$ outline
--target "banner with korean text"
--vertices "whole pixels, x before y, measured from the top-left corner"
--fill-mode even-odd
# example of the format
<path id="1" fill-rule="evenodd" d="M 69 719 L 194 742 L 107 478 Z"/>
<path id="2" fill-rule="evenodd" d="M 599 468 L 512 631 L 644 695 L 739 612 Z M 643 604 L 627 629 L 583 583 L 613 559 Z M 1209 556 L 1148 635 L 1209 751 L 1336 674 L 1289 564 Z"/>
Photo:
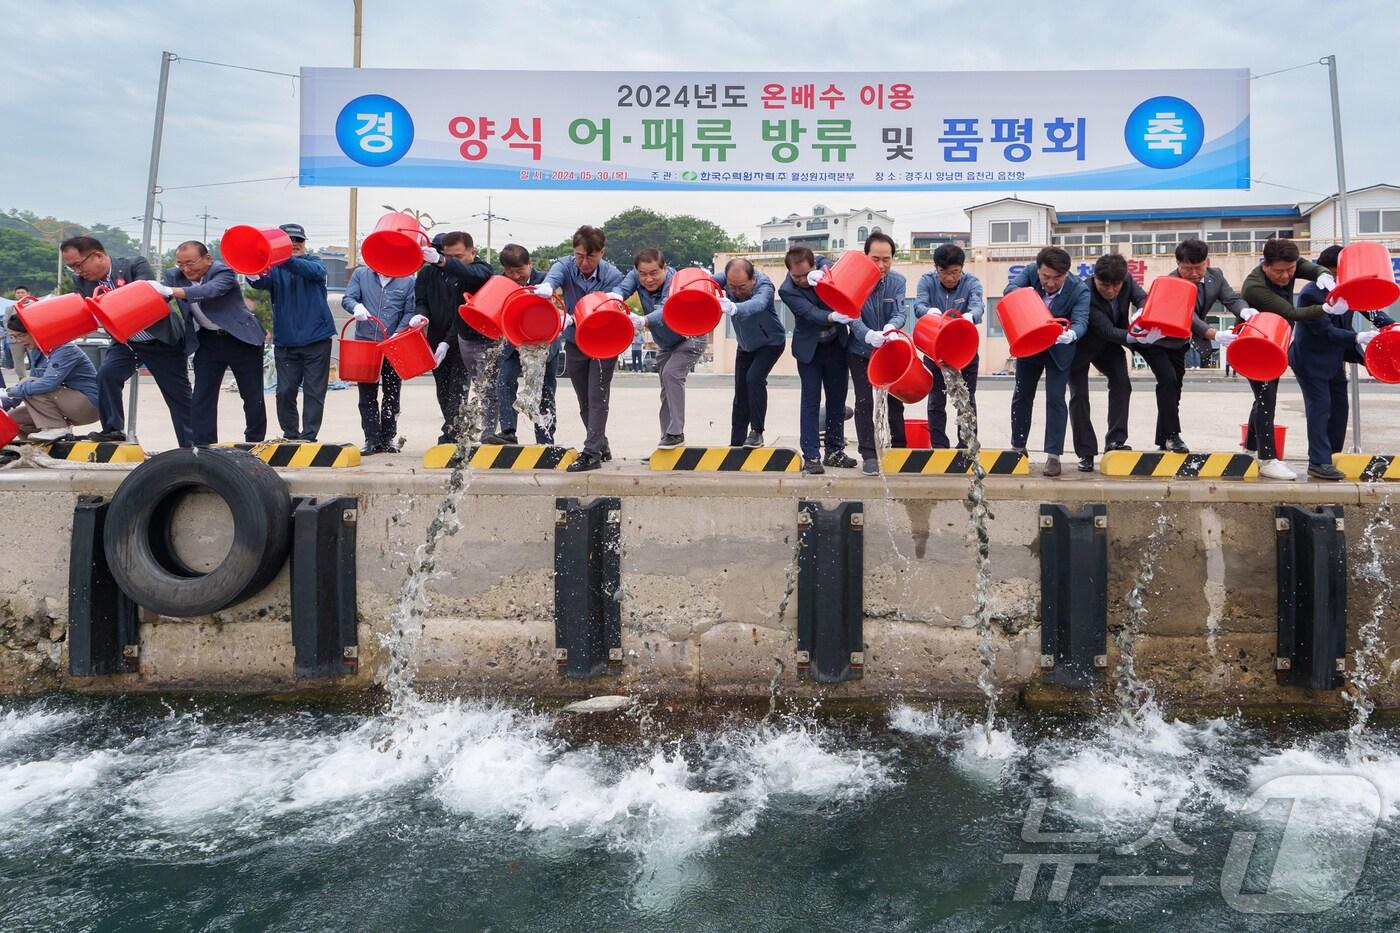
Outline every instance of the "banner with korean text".
<path id="1" fill-rule="evenodd" d="M 917 190 L 1228 189 L 1249 187 L 1248 69 L 1009 72 L 677 72 L 505 71 L 309 68 L 302 70 L 300 184 L 311 186 L 342 186 L 626 190 Z"/>

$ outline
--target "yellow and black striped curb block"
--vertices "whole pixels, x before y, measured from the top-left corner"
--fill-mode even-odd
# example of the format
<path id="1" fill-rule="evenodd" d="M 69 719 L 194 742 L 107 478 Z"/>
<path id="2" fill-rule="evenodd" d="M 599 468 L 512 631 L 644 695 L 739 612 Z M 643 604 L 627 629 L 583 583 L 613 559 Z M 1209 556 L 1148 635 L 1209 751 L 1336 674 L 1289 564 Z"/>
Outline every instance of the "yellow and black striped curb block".
<path id="1" fill-rule="evenodd" d="M 881 467 L 885 474 L 951 475 L 963 475 L 972 473 L 972 460 L 965 449 L 888 449 L 883 455 Z M 1005 475 L 1030 476 L 1029 460 L 1016 451 L 1006 450 L 981 449 L 979 459 L 982 467 L 988 475 Z"/>
<path id="2" fill-rule="evenodd" d="M 565 469 L 578 458 L 577 451 L 569 447 L 536 445 L 482 445 L 470 449 L 469 467 L 476 469 L 511 470 L 546 470 Z M 425 454 L 423 464 L 426 469 L 449 469 L 459 449 L 455 444 L 440 444 L 432 447 Z"/>
<path id="3" fill-rule="evenodd" d="M 650 457 L 651 471 L 738 472 L 767 472 L 794 473 L 799 471 L 801 459 L 797 451 L 788 448 L 696 447 L 681 447 L 667 450 L 656 449 Z"/>
<path id="4" fill-rule="evenodd" d="M 315 467 L 320 468 L 342 468 L 360 466 L 362 456 L 357 448 L 349 444 L 342 445 L 314 443 L 280 443 L 270 442 L 257 444 L 245 443 L 212 445 L 216 448 L 235 449 L 248 452 L 274 467 L 287 468 Z"/>
<path id="5" fill-rule="evenodd" d="M 51 458 L 60 460 L 91 463 L 138 463 L 146 460 L 146 454 L 140 444 L 128 443 L 78 441 L 74 442 L 57 442 L 39 446 L 43 453 Z"/>
<path id="6" fill-rule="evenodd" d="M 1344 474 L 1347 479 L 1357 481 L 1400 480 L 1400 456 L 1338 453 L 1333 455 L 1333 466 Z"/>
<path id="7" fill-rule="evenodd" d="M 1258 478 L 1258 466 L 1254 457 L 1244 453 L 1194 453 L 1144 452 L 1115 450 L 1103 454 L 1100 461 L 1100 472 L 1109 477 L 1145 478 L 1216 479 L 1238 480 Z"/>

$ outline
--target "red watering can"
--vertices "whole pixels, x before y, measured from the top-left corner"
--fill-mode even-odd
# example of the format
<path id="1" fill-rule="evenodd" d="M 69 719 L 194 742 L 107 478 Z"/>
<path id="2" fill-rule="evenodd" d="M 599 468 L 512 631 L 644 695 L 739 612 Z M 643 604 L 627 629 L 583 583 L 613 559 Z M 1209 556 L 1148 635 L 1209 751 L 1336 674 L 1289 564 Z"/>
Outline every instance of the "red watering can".
<path id="1" fill-rule="evenodd" d="M 377 273 L 393 277 L 414 275 L 423 264 L 422 247 L 429 245 L 429 240 L 416 219 L 410 215 L 396 212 L 384 215 L 377 223 L 375 229 L 364 241 L 361 248 L 361 254 L 366 264 Z"/>
<path id="2" fill-rule="evenodd" d="M 1249 379 L 1259 382 L 1267 382 L 1279 378 L 1287 368 L 1292 335 L 1291 323 L 1281 316 L 1262 311 L 1250 320 L 1236 325 L 1232 331 L 1240 335 L 1227 347 L 1226 354 L 1229 365 Z"/>
<path id="3" fill-rule="evenodd" d="M 384 355 L 401 379 L 408 380 L 433 370 L 435 363 L 432 352 L 424 334 L 426 323 L 417 327 L 407 329 L 389 337 L 380 344 Z"/>
<path id="4" fill-rule="evenodd" d="M 1001 298 L 996 309 L 1008 341 L 1010 355 L 1019 358 L 1030 357 L 1049 349 L 1069 326 L 1069 322 L 1053 317 L 1036 290 L 1029 287 L 1017 289 Z"/>
<path id="5" fill-rule="evenodd" d="M 917 403 L 927 396 L 933 385 L 933 378 L 920 359 L 913 343 L 903 333 L 891 333 L 886 339 L 885 343 L 874 351 L 868 363 L 867 373 L 870 384 L 880 389 L 888 389 L 889 393 L 905 403 Z"/>
<path id="6" fill-rule="evenodd" d="M 273 266 L 286 262 L 292 255 L 292 241 L 286 232 L 277 227 L 259 228 L 247 225 L 236 225 L 225 230 L 219 244 L 219 251 L 224 261 L 236 272 L 250 276 L 261 275 Z"/>
<path id="7" fill-rule="evenodd" d="M 977 354 L 980 339 L 976 326 L 956 312 L 950 311 L 942 315 L 928 313 L 917 321 L 913 333 L 913 341 L 917 348 L 930 358 L 958 370 L 965 368 Z"/>
<path id="8" fill-rule="evenodd" d="M 575 343 L 581 352 L 594 359 L 604 360 L 616 357 L 630 347 L 636 330 L 632 317 L 625 304 L 600 292 L 593 292 L 581 297 L 574 307 Z"/>
<path id="9" fill-rule="evenodd" d="M 376 341 L 347 338 L 346 333 L 351 325 L 357 323 L 352 317 L 342 328 L 340 342 L 339 375 L 343 380 L 360 383 L 377 383 L 380 379 L 382 371 L 383 353 L 382 343 Z M 379 327 L 382 335 L 388 333 L 379 318 L 372 316 L 368 319 L 372 321 Z"/>
<path id="10" fill-rule="evenodd" d="M 169 301 L 154 289 L 152 282 L 137 280 L 109 291 L 100 286 L 95 290 L 91 304 L 92 314 L 107 332 L 118 342 L 125 343 L 141 331 L 156 324 L 170 314 Z"/>
<path id="11" fill-rule="evenodd" d="M 676 333 L 686 337 L 707 335 L 717 326 L 723 314 L 719 303 L 720 291 L 708 272 L 695 267 L 678 270 L 672 277 L 668 295 L 662 307 L 662 318 L 667 327 Z"/>
<path id="12" fill-rule="evenodd" d="M 827 269 L 824 277 L 815 287 L 819 297 L 834 311 L 850 317 L 859 317 L 864 304 L 881 277 L 879 270 L 868 256 L 859 251 L 847 251 L 834 265 Z"/>
<path id="13" fill-rule="evenodd" d="M 91 300 L 75 293 L 70 293 L 41 301 L 32 296 L 28 296 L 15 303 L 14 310 L 42 353 L 50 355 L 57 347 L 96 331 L 99 325 L 93 314 Z"/>

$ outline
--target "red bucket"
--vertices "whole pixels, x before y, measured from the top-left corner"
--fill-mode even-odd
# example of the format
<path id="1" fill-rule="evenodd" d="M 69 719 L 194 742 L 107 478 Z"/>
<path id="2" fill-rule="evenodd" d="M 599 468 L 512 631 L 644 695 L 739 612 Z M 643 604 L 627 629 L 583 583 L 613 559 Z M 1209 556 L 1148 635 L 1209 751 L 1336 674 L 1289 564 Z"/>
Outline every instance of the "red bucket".
<path id="1" fill-rule="evenodd" d="M 506 299 L 501 317 L 502 329 L 507 340 L 516 347 L 552 343 L 563 331 L 563 317 L 561 309 L 554 301 L 540 297 L 527 287 L 521 287 L 516 293 Z"/>
<path id="2" fill-rule="evenodd" d="M 1400 383 L 1400 325 L 1393 324 L 1382 328 L 1367 346 L 1364 357 L 1366 367 L 1373 377 L 1382 382 L 1391 384 Z"/>
<path id="3" fill-rule="evenodd" d="M 71 293 L 41 301 L 29 295 L 15 304 L 14 309 L 39 348 L 46 355 L 52 353 L 57 347 L 96 331 L 99 325 L 92 312 L 92 302 L 76 293 Z"/>
<path id="4" fill-rule="evenodd" d="M 234 271 L 248 276 L 261 275 L 273 266 L 286 262 L 292 255 L 292 241 L 286 232 L 277 227 L 259 228 L 247 225 L 237 225 L 226 229 L 219 243 L 219 251 L 222 258 Z"/>
<path id="5" fill-rule="evenodd" d="M 1291 323 L 1281 316 L 1268 312 L 1261 312 L 1246 323 L 1237 324 L 1232 331 L 1240 335 L 1227 347 L 1226 354 L 1229 365 L 1247 378 L 1259 382 L 1267 382 L 1279 378 L 1287 368 L 1292 335 Z"/>
<path id="6" fill-rule="evenodd" d="M 1136 323 L 1136 327 L 1143 333 L 1155 328 L 1161 331 L 1164 337 L 1182 339 L 1191 337 L 1191 326 L 1197 295 L 1197 285 L 1182 278 L 1164 275 L 1156 278 L 1150 287 L 1143 310 Z"/>
<path id="7" fill-rule="evenodd" d="M 1281 460 L 1285 459 L 1285 447 L 1287 428 L 1285 425 L 1274 425 L 1275 450 L 1276 448 L 1277 459 Z M 1248 430 L 1248 424 L 1244 423 L 1240 425 L 1241 431 L 1241 440 L 1240 445 L 1244 449 L 1247 442 Z"/>
<path id="8" fill-rule="evenodd" d="M 860 251 L 847 251 L 833 266 L 826 270 L 825 277 L 814 287 L 820 298 L 834 311 L 850 317 L 859 317 L 864 304 L 881 277 L 880 271 L 869 257 Z"/>
<path id="9" fill-rule="evenodd" d="M 384 215 L 377 223 L 375 229 L 364 241 L 361 247 L 361 254 L 365 263 L 377 273 L 393 277 L 401 277 L 415 274 L 423 264 L 422 249 L 430 242 L 416 219 L 410 215 L 396 212 Z"/>
<path id="10" fill-rule="evenodd" d="M 875 350 L 868 363 L 867 374 L 871 385 L 880 389 L 887 389 L 891 395 L 906 403 L 915 403 L 925 399 L 933 385 L 933 378 L 920 359 L 913 343 L 906 336 L 892 334 L 883 345 Z"/>
<path id="11" fill-rule="evenodd" d="M 949 311 L 946 315 L 927 314 L 918 320 L 913 331 L 913 340 L 917 348 L 930 358 L 958 370 L 967 366 L 978 353 L 979 336 L 976 326 L 958 314 Z"/>
<path id="12" fill-rule="evenodd" d="M 575 342 L 581 352 L 592 358 L 602 360 L 616 357 L 630 347 L 636 330 L 632 317 L 623 303 L 600 292 L 593 292 L 581 297 L 574 307 Z"/>
<path id="13" fill-rule="evenodd" d="M 5 412 L 0 410 L 0 446 L 4 446 L 9 444 L 19 435 L 19 425 Z"/>
<path id="14" fill-rule="evenodd" d="M 1069 325 L 1067 321 L 1053 318 L 1039 294 L 1034 288 L 1024 287 L 1015 290 L 1001 298 L 997 306 L 997 312 L 1009 344 L 1009 352 L 1014 357 L 1021 358 L 1034 356 L 1050 348 Z"/>
<path id="15" fill-rule="evenodd" d="M 720 291 L 707 271 L 699 268 L 691 267 L 677 271 L 672 277 L 668 295 L 662 307 L 663 320 L 667 327 L 676 333 L 686 337 L 695 337 L 709 334 L 718 324 L 723 314 L 719 302 Z"/>
<path id="16" fill-rule="evenodd" d="M 926 419 L 905 419 L 905 434 L 907 447 L 913 449 L 926 449 L 931 447 L 931 437 Z"/>
<path id="17" fill-rule="evenodd" d="M 489 339 L 496 340 L 502 336 L 502 316 L 506 301 L 520 291 L 521 285 L 502 275 L 494 275 L 474 294 L 467 297 L 466 303 L 458 307 L 458 313 L 467 324 Z"/>
<path id="18" fill-rule="evenodd" d="M 434 366 L 433 354 L 424 335 L 425 325 L 407 329 L 389 337 L 380 344 L 384 356 L 390 363 L 401 379 L 408 380 L 433 370 Z"/>
<path id="19" fill-rule="evenodd" d="M 125 343 L 137 333 L 156 324 L 169 315 L 171 310 L 167 299 L 154 289 L 151 282 L 138 280 L 109 291 L 101 287 L 95 291 L 91 305 L 92 314 L 106 331 L 118 342 Z"/>
<path id="20" fill-rule="evenodd" d="M 382 343 L 376 341 L 347 338 L 346 333 L 351 325 L 357 323 L 353 317 L 342 327 L 339 354 L 339 377 L 347 381 L 361 383 L 378 383 L 382 372 L 383 348 Z M 379 326 L 381 333 L 387 333 L 385 327 L 378 318 L 371 316 L 370 320 Z"/>
<path id="21" fill-rule="evenodd" d="M 1360 242 L 1344 247 L 1340 254 L 1336 286 L 1330 293 L 1329 298 L 1343 298 L 1352 309 L 1366 311 L 1383 309 L 1400 300 L 1400 286 L 1395 281 L 1395 274 L 1387 246 L 1374 242 Z"/>

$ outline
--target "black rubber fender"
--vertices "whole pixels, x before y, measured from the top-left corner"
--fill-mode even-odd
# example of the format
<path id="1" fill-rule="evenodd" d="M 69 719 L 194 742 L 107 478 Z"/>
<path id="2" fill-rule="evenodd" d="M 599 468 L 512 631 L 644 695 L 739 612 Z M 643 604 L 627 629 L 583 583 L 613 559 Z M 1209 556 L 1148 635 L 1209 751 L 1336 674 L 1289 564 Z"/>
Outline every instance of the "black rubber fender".
<path id="1" fill-rule="evenodd" d="M 184 448 L 163 452 L 142 463 L 123 480 L 111 500 L 104 529 L 104 546 L 110 570 L 120 587 L 137 605 L 170 617 L 193 617 L 221 610 L 255 594 L 274 578 L 286 560 L 290 546 L 292 502 L 286 482 L 267 464 L 244 451 Z M 191 492 L 203 489 L 222 497 L 233 518 L 233 541 L 222 563 L 207 574 L 194 571 L 178 558 L 171 542 L 171 520 L 180 501 Z"/>

